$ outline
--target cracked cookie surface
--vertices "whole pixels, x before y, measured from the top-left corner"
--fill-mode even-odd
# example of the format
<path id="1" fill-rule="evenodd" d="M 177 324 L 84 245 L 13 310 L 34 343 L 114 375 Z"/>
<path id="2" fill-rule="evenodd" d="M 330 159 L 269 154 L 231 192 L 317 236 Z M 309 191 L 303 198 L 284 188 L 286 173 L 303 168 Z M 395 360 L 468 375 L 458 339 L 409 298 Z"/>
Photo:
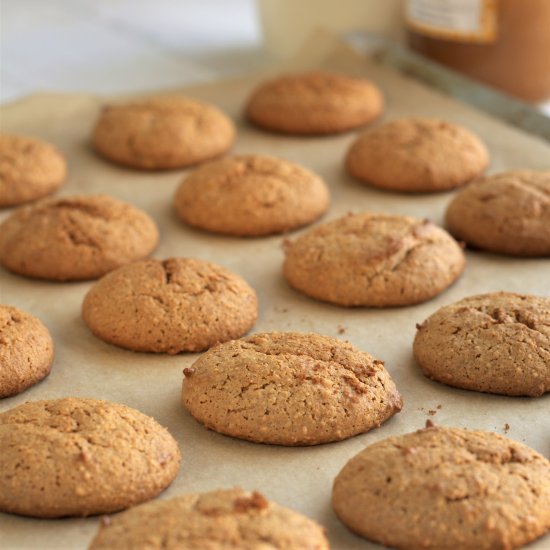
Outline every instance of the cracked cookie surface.
<path id="1" fill-rule="evenodd" d="M 35 138 L 6 134 L 0 134 L 0 208 L 19 205 L 42 198 L 54 192 L 64 183 L 67 173 L 66 161 L 62 155 L 50 144 Z"/>
<path id="2" fill-rule="evenodd" d="M 129 204 L 105 195 L 91 195 L 44 200 L 34 205 L 22 208 L 15 212 L 0 225 L 0 263 L 9 270 L 28 277 L 62 281 L 91 279 L 96 278 L 126 263 L 147 257 L 157 245 L 159 234 L 154 221 L 144 212 Z"/>
<path id="3" fill-rule="evenodd" d="M 269 501 L 258 492 L 249 492 L 237 488 L 204 493 L 187 494 L 172 499 L 145 504 L 118 515 L 100 528 L 88 550 L 105 550 L 115 548 L 122 550 L 145 547 L 151 550 L 201 549 L 218 550 L 242 549 L 247 550 L 259 549 L 316 550 L 328 550 L 329 545 L 323 528 L 312 520 L 292 510 Z"/>
<path id="4" fill-rule="evenodd" d="M 382 113 L 384 101 L 380 90 L 368 80 L 342 74 L 323 72 L 308 72 L 306 73 L 282 75 L 259 85 L 251 94 L 246 107 L 246 116 L 258 126 L 269 130 L 291 134 L 320 135 L 344 132 L 366 124 L 374 120 Z"/>
<path id="5" fill-rule="evenodd" d="M 550 256 L 550 171 L 531 171 L 523 170 L 503 173 L 484 178 L 474 182 L 457 194 L 449 205 L 446 214 L 446 223 L 451 233 L 468 244 L 474 247 L 499 253 L 521 256 Z"/>
<path id="6" fill-rule="evenodd" d="M 258 334 L 216 346 L 201 356 L 192 366 L 184 371 L 185 377 L 182 390 L 182 404 L 195 418 L 209 428 L 227 435 L 256 442 L 291 446 L 300 445 L 313 445 L 341 440 L 373 429 L 401 410 L 402 400 L 390 376 L 381 361 L 343 341 L 317 334 L 285 333 L 274 332 Z"/>
<path id="7" fill-rule="evenodd" d="M 292 287 L 313 298 L 344 306 L 366 306 L 381 307 L 411 305 L 430 299 L 440 293 L 455 281 L 463 271 L 465 264 L 464 254 L 458 244 L 447 232 L 428 221 L 402 216 L 388 214 L 360 213 L 346 216 L 318 226 L 285 245 L 284 276 Z"/>
<path id="8" fill-rule="evenodd" d="M 155 96 L 121 104 L 107 105 L 103 110 L 93 131 L 92 142 L 94 149 L 102 156 L 116 163 L 144 170 L 156 170 L 180 168 L 192 165 L 218 156 L 226 152 L 232 145 L 235 135 L 234 123 L 215 106 L 179 94 Z"/>
<path id="9" fill-rule="evenodd" d="M 54 356 L 54 345 L 48 330 L 39 319 L 14 307 L 0 304 L 0 398 L 6 397 L 17 394 L 38 382 L 49 374 Z"/>
<path id="10" fill-rule="evenodd" d="M 527 446 L 491 432 L 435 427 L 430 427 L 416 432 L 383 440 L 368 447 L 350 460 L 335 479 L 332 497 L 333 507 L 337 515 L 348 528 L 360 535 L 392 548 L 452 550 L 459 548 L 481 550 L 518 548 L 543 535 L 550 529 L 550 464 L 547 459 Z"/>
<path id="11" fill-rule="evenodd" d="M 134 409 L 120 404 L 92 399 L 76 398 L 65 398 L 53 400 L 29 402 L 0 414 L 0 511 L 36 517 L 84 516 L 118 511 L 153 498 L 171 483 L 179 471 L 180 453 L 177 443 L 168 431 L 151 418 Z"/>
<path id="12" fill-rule="evenodd" d="M 121 347 L 136 351 L 176 354 L 185 351 L 201 351 L 221 342 L 242 336 L 254 325 L 258 312 L 257 295 L 244 279 L 227 269 L 207 261 L 185 258 L 171 258 L 166 260 L 145 260 L 126 265 L 105 276 L 92 287 L 84 299 L 82 310 L 83 319 L 94 334 L 103 340 Z"/>
<path id="13" fill-rule="evenodd" d="M 469 297 L 439 309 L 425 321 L 419 324 L 413 347 L 415 359 L 427 377 L 452 386 L 477 391 L 508 395 L 536 397 L 550 391 L 550 298 L 504 292 L 498 292 Z"/>
<path id="14" fill-rule="evenodd" d="M 310 223 L 318 218 L 328 209 L 330 200 L 328 188 L 322 179 L 307 169 L 283 159 L 261 155 L 247 155 L 226 158 L 203 165 L 185 179 L 179 187 L 175 197 L 175 204 L 179 217 L 188 224 L 213 232 L 241 236 L 260 236 L 287 231 Z"/>
<path id="15" fill-rule="evenodd" d="M 446 121 L 435 119 L 407 118 L 389 122 L 362 134 L 352 145 L 345 160 L 346 168 L 350 175 L 373 186 L 389 190 L 405 192 L 434 192 L 452 189 L 463 185 L 480 175 L 489 165 L 489 155 L 485 146 L 476 136 L 466 129 Z"/>

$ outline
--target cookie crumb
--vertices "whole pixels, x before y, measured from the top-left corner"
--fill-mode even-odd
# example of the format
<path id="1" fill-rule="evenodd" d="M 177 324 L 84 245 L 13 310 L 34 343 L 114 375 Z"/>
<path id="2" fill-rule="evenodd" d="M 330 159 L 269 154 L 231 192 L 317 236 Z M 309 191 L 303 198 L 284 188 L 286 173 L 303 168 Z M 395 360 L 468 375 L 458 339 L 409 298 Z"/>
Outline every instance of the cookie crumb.
<path id="1" fill-rule="evenodd" d="M 82 497 L 87 495 L 88 494 L 88 490 L 86 488 L 79 485 L 75 488 L 74 493 L 76 495 L 79 497 Z"/>
<path id="2" fill-rule="evenodd" d="M 437 414 L 437 410 L 430 409 L 429 411 L 428 409 L 428 414 L 431 416 L 433 416 Z"/>
<path id="3" fill-rule="evenodd" d="M 346 331 L 346 327 L 343 325 L 339 325 L 338 324 L 337 329 L 338 334 L 344 334 Z"/>
<path id="4" fill-rule="evenodd" d="M 172 461 L 173 457 L 174 456 L 170 453 L 164 452 L 163 454 L 162 452 L 158 459 L 159 464 L 162 466 Z"/>
<path id="5" fill-rule="evenodd" d="M 400 447 L 401 451 L 403 455 L 409 455 L 417 453 L 417 448 L 415 447 L 409 447 L 405 446 L 407 447 Z"/>
<path id="6" fill-rule="evenodd" d="M 189 367 L 183 369 L 183 373 L 185 377 L 190 377 L 195 373 L 195 369 L 191 367 Z"/>
<path id="7" fill-rule="evenodd" d="M 439 404 L 435 407 L 439 410 L 443 409 L 442 408 L 442 404 Z"/>
<path id="8" fill-rule="evenodd" d="M 291 239 L 287 238 L 284 238 L 282 241 L 282 246 L 283 250 L 286 250 L 291 247 L 293 243 Z"/>
<path id="9" fill-rule="evenodd" d="M 435 423 L 430 419 L 427 419 L 425 424 L 425 428 L 430 428 L 435 427 Z"/>
<path id="10" fill-rule="evenodd" d="M 250 497 L 239 498 L 235 500 L 233 508 L 236 513 L 246 513 L 250 511 L 259 511 L 267 509 L 269 505 L 268 501 L 259 493 L 255 491 Z"/>
<path id="11" fill-rule="evenodd" d="M 78 456 L 78 460 L 85 463 L 88 462 L 89 457 L 87 453 L 84 450 L 80 452 Z"/>
<path id="12" fill-rule="evenodd" d="M 510 425 L 507 423 L 505 423 L 504 428 L 504 433 L 508 433 L 508 432 L 510 429 Z"/>
<path id="13" fill-rule="evenodd" d="M 100 526 L 102 527 L 106 527 L 110 526 L 112 521 L 110 517 L 111 516 L 103 515 L 100 519 Z"/>

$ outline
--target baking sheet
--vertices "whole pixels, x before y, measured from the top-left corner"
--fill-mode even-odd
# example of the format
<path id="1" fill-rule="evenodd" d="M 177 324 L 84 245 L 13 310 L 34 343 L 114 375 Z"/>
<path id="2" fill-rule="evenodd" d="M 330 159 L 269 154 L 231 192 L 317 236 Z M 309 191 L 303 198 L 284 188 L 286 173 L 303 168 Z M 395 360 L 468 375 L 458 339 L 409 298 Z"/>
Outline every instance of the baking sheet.
<path id="1" fill-rule="evenodd" d="M 428 418 L 441 425 L 494 431 L 526 443 L 548 457 L 550 453 L 549 395 L 536 399 L 502 397 L 454 389 L 425 379 L 413 362 L 411 349 L 416 325 L 441 306 L 475 293 L 504 290 L 550 296 L 550 259 L 519 259 L 467 251 L 468 268 L 456 284 L 437 298 L 418 306 L 382 310 L 341 308 L 308 299 L 289 288 L 281 276 L 283 236 L 249 239 L 217 236 L 194 230 L 179 223 L 172 206 L 174 192 L 185 172 L 144 173 L 116 167 L 97 158 L 89 147 L 89 133 L 104 100 L 84 95 L 36 95 L 1 109 L 1 130 L 38 136 L 56 144 L 69 159 L 69 181 L 58 195 L 103 192 L 132 203 L 149 212 L 160 226 L 161 242 L 153 257 L 190 256 L 217 262 L 244 276 L 259 294 L 260 314 L 254 331 L 288 330 L 309 331 L 340 337 L 382 359 L 405 399 L 404 410 L 375 431 L 341 442 L 305 448 L 270 446 L 240 441 L 206 430 L 179 406 L 183 368 L 190 366 L 198 354 L 166 355 L 137 354 L 108 345 L 93 337 L 80 318 L 81 300 L 93 283 L 51 283 L 21 278 L 0 269 L 0 303 L 15 305 L 38 316 L 49 328 L 56 343 L 56 357 L 50 377 L 20 395 L 0 401 L 0 412 L 27 401 L 68 396 L 86 396 L 124 403 L 150 415 L 168 428 L 180 444 L 183 465 L 175 481 L 159 498 L 235 485 L 260 490 L 269 498 L 302 512 L 326 526 L 333 549 L 379 548 L 349 532 L 334 516 L 330 505 L 331 483 L 346 461 L 370 443 L 422 427 Z M 264 75 L 253 76 L 184 89 L 188 95 L 216 103 L 236 121 L 239 135 L 232 152 L 273 154 L 298 162 L 322 175 L 331 188 L 333 203 L 323 222 L 351 211 L 366 210 L 407 214 L 441 223 L 452 193 L 413 196 L 380 191 L 358 184 L 344 173 L 342 159 L 356 133 L 324 138 L 292 138 L 264 133 L 245 124 L 241 111 L 248 93 Z M 489 173 L 515 168 L 550 169 L 550 145 L 446 97 L 414 81 L 365 60 L 331 38 L 318 36 L 293 64 L 293 69 L 319 67 L 370 77 L 382 87 L 388 104 L 384 120 L 406 115 L 439 116 L 464 125 L 483 137 L 493 155 Z M 98 526 L 98 518 L 51 520 L 36 520 L 0 513 L 0 548 L 86 548 Z M 550 548 L 549 535 L 529 547 Z M 3 211 L 0 221 L 10 213 Z"/>

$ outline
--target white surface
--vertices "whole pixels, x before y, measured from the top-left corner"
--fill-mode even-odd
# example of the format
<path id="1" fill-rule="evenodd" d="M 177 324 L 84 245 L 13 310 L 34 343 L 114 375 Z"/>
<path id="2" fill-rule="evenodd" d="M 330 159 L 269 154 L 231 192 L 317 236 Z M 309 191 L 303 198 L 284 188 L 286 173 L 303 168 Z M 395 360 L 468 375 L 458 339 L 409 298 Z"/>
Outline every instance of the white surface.
<path id="1" fill-rule="evenodd" d="M 85 91 L 109 93 L 167 88 L 257 69 L 264 62 L 254 0 L 70 0 L 0 0 L 0 100 L 4 102 L 38 90 L 65 91 Z"/>

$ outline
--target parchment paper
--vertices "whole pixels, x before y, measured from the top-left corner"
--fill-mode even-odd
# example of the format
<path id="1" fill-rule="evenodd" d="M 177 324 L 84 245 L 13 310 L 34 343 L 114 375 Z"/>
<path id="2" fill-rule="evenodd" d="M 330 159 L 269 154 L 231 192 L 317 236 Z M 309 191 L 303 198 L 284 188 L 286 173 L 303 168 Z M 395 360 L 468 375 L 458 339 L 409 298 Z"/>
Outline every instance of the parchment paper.
<path id="1" fill-rule="evenodd" d="M 59 195 L 103 192 L 132 203 L 152 214 L 160 228 L 161 242 L 153 257 L 190 256 L 218 262 L 244 276 L 258 292 L 261 312 L 254 331 L 286 330 L 313 331 L 342 338 L 386 361 L 386 366 L 404 397 L 405 405 L 402 412 L 376 430 L 342 442 L 306 448 L 289 448 L 244 442 L 206 430 L 184 411 L 180 405 L 182 370 L 197 358 L 196 353 L 173 356 L 132 353 L 106 344 L 92 336 L 80 318 L 81 299 L 94 282 L 59 284 L 26 279 L 0 269 L 0 303 L 15 305 L 38 316 L 49 328 L 56 343 L 56 357 L 50 377 L 20 395 L 0 401 L 0 412 L 26 401 L 67 396 L 86 396 L 122 402 L 152 416 L 169 429 L 180 444 L 183 459 L 178 477 L 160 499 L 187 492 L 234 486 L 260 490 L 271 499 L 310 516 L 326 526 L 333 549 L 378 548 L 373 544 L 351 534 L 336 518 L 330 507 L 331 482 L 347 460 L 368 445 L 384 438 L 418 429 L 430 418 L 441 425 L 482 429 L 503 433 L 509 423 L 508 436 L 528 444 L 548 457 L 550 453 L 549 395 L 535 399 L 503 397 L 454 389 L 425 379 L 413 362 L 411 349 L 416 325 L 441 306 L 473 294 L 501 289 L 550 296 L 550 259 L 520 259 L 467 251 L 468 268 L 457 283 L 434 300 L 412 307 L 387 309 L 341 308 L 310 300 L 289 288 L 281 276 L 283 236 L 247 240 L 212 235 L 185 227 L 174 214 L 171 200 L 184 172 L 144 173 L 116 167 L 97 158 L 88 145 L 89 134 L 104 99 L 80 95 L 36 95 L 3 108 L 0 129 L 41 137 L 56 144 L 69 159 L 69 180 Z M 367 210 L 408 214 L 442 223 L 444 211 L 453 193 L 414 196 L 378 191 L 355 182 L 344 173 L 342 159 L 356 133 L 324 138 L 291 138 L 265 133 L 248 126 L 241 117 L 242 107 L 251 89 L 265 74 L 215 83 L 183 90 L 188 94 L 217 104 L 237 121 L 238 137 L 233 153 L 268 153 L 299 162 L 323 176 L 331 188 L 333 203 L 323 222 L 351 211 Z M 387 101 L 386 120 L 405 115 L 435 115 L 461 124 L 479 134 L 489 146 L 492 158 L 489 173 L 515 168 L 550 168 L 549 145 L 389 70 L 374 65 L 328 37 L 318 37 L 295 63 L 294 68 L 322 67 L 370 77 L 382 87 Z M 98 518 L 53 520 L 36 520 L 0 513 L 0 548 L 86 548 L 98 526 Z M 550 548 L 549 535 L 532 545 L 536 549 Z"/>

